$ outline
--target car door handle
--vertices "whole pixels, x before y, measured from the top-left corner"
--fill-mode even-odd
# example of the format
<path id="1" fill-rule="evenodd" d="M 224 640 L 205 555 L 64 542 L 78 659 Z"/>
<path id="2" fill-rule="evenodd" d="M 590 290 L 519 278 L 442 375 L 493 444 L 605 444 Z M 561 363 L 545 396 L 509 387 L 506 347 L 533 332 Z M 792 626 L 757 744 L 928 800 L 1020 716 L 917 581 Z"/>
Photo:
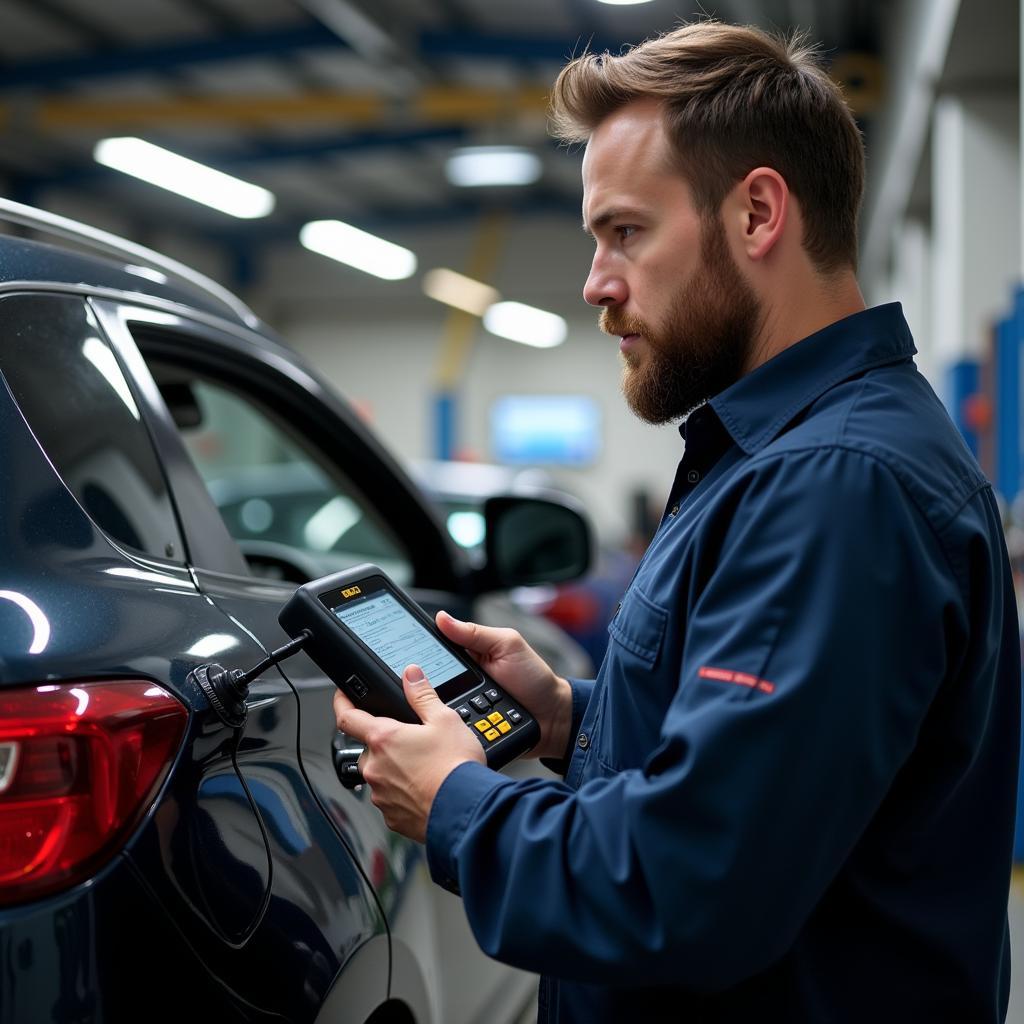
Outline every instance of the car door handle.
<path id="1" fill-rule="evenodd" d="M 333 747 L 333 759 L 338 778 L 344 788 L 352 790 L 361 786 L 365 783 L 359 768 L 358 761 L 365 749 L 363 745 L 348 745 L 348 738 L 339 733 L 336 738 Z"/>

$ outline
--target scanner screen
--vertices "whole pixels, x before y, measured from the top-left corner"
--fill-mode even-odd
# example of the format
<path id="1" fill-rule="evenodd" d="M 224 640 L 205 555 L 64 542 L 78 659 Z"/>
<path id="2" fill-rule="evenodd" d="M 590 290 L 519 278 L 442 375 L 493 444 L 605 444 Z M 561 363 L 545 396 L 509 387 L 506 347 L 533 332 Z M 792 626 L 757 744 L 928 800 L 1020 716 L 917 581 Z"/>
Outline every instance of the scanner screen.
<path id="1" fill-rule="evenodd" d="M 407 665 L 414 663 L 420 666 L 431 685 L 435 687 L 465 672 L 467 668 L 416 620 L 391 594 L 384 592 L 335 608 L 333 613 L 400 678 Z"/>

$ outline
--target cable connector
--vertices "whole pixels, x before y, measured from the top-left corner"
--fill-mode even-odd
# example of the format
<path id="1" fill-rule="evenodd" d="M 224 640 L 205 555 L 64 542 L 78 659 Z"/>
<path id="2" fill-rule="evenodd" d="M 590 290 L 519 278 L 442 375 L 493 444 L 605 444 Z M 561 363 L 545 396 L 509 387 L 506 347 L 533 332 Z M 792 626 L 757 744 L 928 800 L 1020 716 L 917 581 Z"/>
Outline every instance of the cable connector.
<path id="1" fill-rule="evenodd" d="M 312 635 L 311 630 L 305 629 L 290 642 L 275 650 L 250 670 L 244 672 L 237 669 L 228 670 L 215 663 L 201 665 L 191 671 L 187 679 L 195 682 L 203 691 L 212 707 L 222 722 L 232 728 L 240 728 L 245 724 L 248 710 L 246 704 L 250 683 L 263 674 L 266 670 L 298 652 Z"/>

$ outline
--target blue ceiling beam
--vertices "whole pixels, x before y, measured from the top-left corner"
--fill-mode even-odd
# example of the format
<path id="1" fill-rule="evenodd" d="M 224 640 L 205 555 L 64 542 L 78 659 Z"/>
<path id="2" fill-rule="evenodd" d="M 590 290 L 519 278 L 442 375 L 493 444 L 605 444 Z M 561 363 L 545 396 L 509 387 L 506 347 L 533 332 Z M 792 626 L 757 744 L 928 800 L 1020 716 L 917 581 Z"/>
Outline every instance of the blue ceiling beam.
<path id="1" fill-rule="evenodd" d="M 456 144 L 470 136 L 469 128 L 462 126 L 445 126 L 401 131 L 370 131 L 320 138 L 316 137 L 306 140 L 264 142 L 241 150 L 220 154 L 208 161 L 202 155 L 188 154 L 194 159 L 225 169 L 251 165 L 307 159 L 348 153 L 400 147 L 405 148 L 434 143 Z"/>
<path id="2" fill-rule="evenodd" d="M 348 48 L 335 34 L 322 25 L 312 23 L 296 28 L 232 34 L 228 36 L 114 50 L 98 50 L 75 56 L 6 64 L 0 68 L 0 89 L 27 88 L 49 89 L 83 79 L 95 79 L 130 74 L 173 71 L 184 66 L 266 56 L 287 56 L 299 50 L 313 48 Z"/>
<path id="3" fill-rule="evenodd" d="M 0 90 L 20 88 L 48 90 L 81 80 L 107 78 L 131 74 L 175 71 L 187 66 L 259 57 L 288 57 L 306 48 L 350 48 L 325 26 L 313 23 L 294 28 L 237 33 L 225 36 L 122 49 L 94 50 L 80 55 L 0 65 Z M 454 57 L 500 58 L 517 61 L 563 61 L 587 48 L 599 52 L 609 48 L 615 53 L 622 48 L 622 40 L 600 39 L 582 34 L 574 38 L 494 35 L 465 32 L 426 32 L 419 37 L 418 56 L 427 60 Z"/>
<path id="4" fill-rule="evenodd" d="M 623 39 L 600 38 L 593 35 L 581 34 L 574 38 L 563 37 L 487 35 L 469 32 L 424 32 L 419 37 L 420 52 L 423 58 L 462 57 L 501 58 L 519 61 L 549 61 L 563 63 L 587 50 L 600 53 L 607 49 L 614 53 L 620 52 L 624 43 Z"/>

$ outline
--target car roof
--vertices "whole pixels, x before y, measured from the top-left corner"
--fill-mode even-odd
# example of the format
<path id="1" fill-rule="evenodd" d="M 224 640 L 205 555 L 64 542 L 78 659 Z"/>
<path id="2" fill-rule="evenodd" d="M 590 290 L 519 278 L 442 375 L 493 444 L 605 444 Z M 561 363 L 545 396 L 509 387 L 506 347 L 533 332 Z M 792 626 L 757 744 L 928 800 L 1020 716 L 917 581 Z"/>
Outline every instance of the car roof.
<path id="1" fill-rule="evenodd" d="M 0 235 L 0 287 L 15 283 L 60 285 L 114 290 L 136 296 L 156 298 L 203 311 L 250 329 L 264 327 L 242 304 L 225 290 L 218 294 L 146 264 L 75 251 L 72 245 L 57 245 L 10 235 Z"/>

